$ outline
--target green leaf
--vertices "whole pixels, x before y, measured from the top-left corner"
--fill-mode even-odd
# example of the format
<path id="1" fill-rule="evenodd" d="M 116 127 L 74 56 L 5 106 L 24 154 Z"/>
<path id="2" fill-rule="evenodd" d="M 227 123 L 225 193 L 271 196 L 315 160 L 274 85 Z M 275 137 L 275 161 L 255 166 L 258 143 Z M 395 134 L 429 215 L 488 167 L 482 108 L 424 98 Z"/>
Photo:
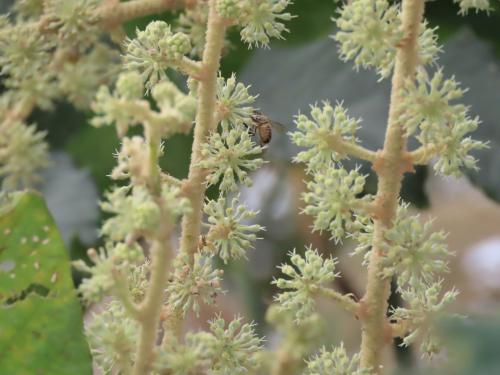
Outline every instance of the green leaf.
<path id="1" fill-rule="evenodd" d="M 4 201 L 0 212 L 0 373 L 12 375 L 23 374 L 36 374 L 67 375 L 92 374 L 92 363 L 88 347 L 82 329 L 82 311 L 71 278 L 69 257 L 54 223 L 41 196 L 33 192 L 24 192 L 2 197 Z"/>

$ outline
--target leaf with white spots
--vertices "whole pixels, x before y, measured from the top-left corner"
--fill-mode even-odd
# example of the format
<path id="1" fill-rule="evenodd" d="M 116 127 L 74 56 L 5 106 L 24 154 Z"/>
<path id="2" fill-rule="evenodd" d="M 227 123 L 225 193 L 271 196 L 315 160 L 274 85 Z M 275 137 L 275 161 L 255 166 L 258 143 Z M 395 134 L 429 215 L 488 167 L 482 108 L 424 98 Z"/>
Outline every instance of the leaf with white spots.
<path id="1" fill-rule="evenodd" d="M 0 213 L 0 374 L 49 374 L 54 375 L 79 374 L 91 374 L 91 357 L 83 334 L 82 311 L 71 278 L 70 261 L 60 235 L 42 197 L 32 192 L 23 192 L 1 197 L 3 202 Z"/>

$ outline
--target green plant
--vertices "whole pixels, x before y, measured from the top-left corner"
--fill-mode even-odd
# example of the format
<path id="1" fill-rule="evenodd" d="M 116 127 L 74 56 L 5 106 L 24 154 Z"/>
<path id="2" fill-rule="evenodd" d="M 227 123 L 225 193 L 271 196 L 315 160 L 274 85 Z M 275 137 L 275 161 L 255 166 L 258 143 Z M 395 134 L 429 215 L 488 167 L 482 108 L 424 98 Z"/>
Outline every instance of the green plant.
<path id="1" fill-rule="evenodd" d="M 255 143 L 246 127 L 251 126 L 255 97 L 234 75 L 226 80 L 218 73 L 228 28 L 236 27 L 249 47 L 267 46 L 272 38 L 282 38 L 291 15 L 286 9 L 290 0 L 132 0 L 127 2 L 87 0 L 16 0 L 13 18 L 0 18 L 0 60 L 7 90 L 1 97 L 0 175 L 5 189 L 16 188 L 32 180 L 35 170 L 47 164 L 47 149 L 40 134 L 24 122 L 34 108 L 50 109 L 54 101 L 64 96 L 79 108 L 92 108 L 94 127 L 114 125 L 122 142 L 111 178 L 124 183 L 108 192 L 100 208 L 111 215 L 102 225 L 103 248 L 89 250 L 92 267 L 79 260 L 74 266 L 88 274 L 78 289 L 87 304 L 112 295 L 104 310 L 86 328 L 95 363 L 106 373 L 141 374 L 230 374 L 271 372 L 275 375 L 301 371 L 308 356 L 305 374 L 380 374 L 382 349 L 395 337 L 401 337 L 405 346 L 421 339 L 423 353 L 434 354 L 439 348 L 439 340 L 434 337 L 433 322 L 457 294 L 454 290 L 442 293 L 439 274 L 447 270 L 447 251 L 444 233 L 434 233 L 411 214 L 399 196 L 403 174 L 436 158 L 434 170 L 443 175 L 460 175 L 461 168 L 476 168 L 476 160 L 468 153 L 485 145 L 466 136 L 480 124 L 463 105 L 454 103 L 464 92 L 453 78 L 445 79 L 441 69 L 431 73 L 441 49 L 434 31 L 424 20 L 425 0 L 405 0 L 395 5 L 386 0 L 352 0 L 342 5 L 335 21 L 338 30 L 334 36 L 342 59 L 353 60 L 356 68 L 374 68 L 382 80 L 392 75 L 392 89 L 388 124 L 383 149 L 376 151 L 362 147 L 356 133 L 361 121 L 350 117 L 345 107 L 325 102 L 296 117 L 297 131 L 291 133 L 292 142 L 307 149 L 296 156 L 295 161 L 306 165 L 308 191 L 304 193 L 305 213 L 314 217 L 313 231 L 327 231 L 336 242 L 349 235 L 359 243 L 354 252 L 362 255 L 369 272 L 366 293 L 358 302 L 328 286 L 338 276 L 335 258 L 324 259 L 316 249 L 308 248 L 303 256 L 292 251 L 291 264 L 279 267 L 285 276 L 273 282 L 281 291 L 268 313 L 269 320 L 285 333 L 274 365 L 267 363 L 262 339 L 255 334 L 253 325 L 237 317 L 227 324 L 219 315 L 210 322 L 208 331 L 183 334 L 184 319 L 191 310 L 198 315 L 201 303 L 214 304 L 221 287 L 222 271 L 214 268 L 214 255 L 225 261 L 242 257 L 253 247 L 262 226 L 247 223 L 258 214 L 241 205 L 235 194 L 239 184 L 251 185 L 250 173 L 263 165 L 262 146 Z M 315 310 L 315 299 L 319 294 L 336 301 L 362 322 L 361 352 L 349 359 L 342 345 L 329 351 L 326 347 L 310 357 L 319 324 Z M 158 166 L 165 138 L 193 131 L 194 135 L 188 178 L 181 180 L 167 174 Z M 141 16 L 179 8 L 183 10 L 176 25 L 154 20 L 130 39 L 123 36 L 121 22 Z M 378 176 L 378 194 L 361 196 L 366 178 L 358 168 L 347 171 L 341 164 L 348 156 L 369 162 Z M 387 317 L 391 278 L 397 279 L 398 291 L 407 305 L 393 309 Z M 460 12 L 491 9 L 488 1 L 460 1 Z M 168 80 L 167 70 L 175 70 L 187 77 L 187 93 Z M 116 49 L 102 42 L 103 31 L 122 44 L 122 66 L 118 62 Z M 206 187 L 219 184 L 220 196 L 214 200 L 206 199 Z M 422 144 L 417 150 L 407 150 L 407 138 L 414 137 Z M 172 242 L 178 222 L 181 228 L 178 246 Z M 131 127 L 142 127 L 141 135 L 128 135 Z"/>

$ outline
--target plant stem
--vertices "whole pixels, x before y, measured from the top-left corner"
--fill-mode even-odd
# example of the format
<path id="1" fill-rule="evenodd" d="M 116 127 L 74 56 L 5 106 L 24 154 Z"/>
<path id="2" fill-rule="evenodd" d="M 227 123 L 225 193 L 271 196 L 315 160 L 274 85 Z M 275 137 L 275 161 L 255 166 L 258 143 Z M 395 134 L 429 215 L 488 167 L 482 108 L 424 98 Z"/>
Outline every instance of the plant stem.
<path id="1" fill-rule="evenodd" d="M 424 0 L 402 0 L 402 21 L 403 39 L 398 47 L 392 83 L 391 98 L 388 123 L 383 150 L 379 155 L 379 159 L 373 164 L 379 178 L 377 195 L 375 201 L 377 208 L 374 217 L 374 231 L 371 256 L 368 268 L 368 279 L 366 293 L 361 302 L 362 337 L 361 350 L 361 367 L 370 369 L 375 374 L 381 374 L 381 357 L 383 346 L 393 338 L 387 333 L 389 324 L 386 317 L 388 306 L 388 299 L 390 292 L 390 280 L 381 276 L 382 267 L 381 263 L 382 247 L 385 232 L 391 225 L 396 213 L 403 174 L 406 169 L 407 162 L 405 158 L 407 143 L 404 133 L 403 124 L 399 122 L 402 90 L 406 81 L 414 77 L 418 59 L 418 37 L 424 11 Z"/>
<path id="2" fill-rule="evenodd" d="M 106 3 L 98 8 L 98 15 L 100 22 L 104 25 L 117 25 L 129 20 L 136 18 L 179 8 L 184 5 L 184 0 L 132 0 L 127 2 L 110 1 Z"/>
<path id="3" fill-rule="evenodd" d="M 190 214 L 185 215 L 182 222 L 182 230 L 180 246 L 181 250 L 181 255 L 192 261 L 197 248 L 199 236 L 201 232 L 201 226 L 203 203 L 206 187 L 204 182 L 205 172 L 197 165 L 201 158 L 201 148 L 210 132 L 215 128 L 216 98 L 216 84 L 226 27 L 225 20 L 216 13 L 214 0 L 210 0 L 210 7 L 208 20 L 205 46 L 203 55 L 200 81 L 198 89 L 198 104 L 197 113 L 189 172 L 187 183 L 187 196 L 190 201 L 192 210 Z"/>
<path id="4" fill-rule="evenodd" d="M 150 284 L 147 290 L 146 296 L 141 308 L 141 329 L 136 360 L 134 364 L 133 375 L 144 375 L 149 373 L 154 357 L 154 351 L 158 332 L 160 313 L 164 301 L 163 294 L 168 278 L 167 268 L 170 260 L 172 251 L 170 245 L 171 224 L 166 224 L 162 221 L 164 227 L 162 235 L 153 241 L 151 248 L 151 252 L 152 262 Z"/>
<path id="5" fill-rule="evenodd" d="M 158 171 L 159 153 L 159 140 L 151 138 L 152 132 L 146 129 L 150 153 L 149 168 L 150 168 L 149 189 L 157 201 L 160 208 L 160 225 L 156 234 L 151 240 L 151 245 L 150 252 L 152 261 L 151 268 L 151 274 L 145 298 L 141 305 L 137 315 L 141 328 L 136 361 L 135 360 L 132 375 L 143 375 L 149 373 L 154 357 L 159 325 L 161 309 L 164 303 L 164 292 L 168 279 L 168 267 L 173 253 L 170 243 L 173 226 L 169 217 L 169 212 L 166 212 L 162 205 L 161 192 L 161 182 Z"/>

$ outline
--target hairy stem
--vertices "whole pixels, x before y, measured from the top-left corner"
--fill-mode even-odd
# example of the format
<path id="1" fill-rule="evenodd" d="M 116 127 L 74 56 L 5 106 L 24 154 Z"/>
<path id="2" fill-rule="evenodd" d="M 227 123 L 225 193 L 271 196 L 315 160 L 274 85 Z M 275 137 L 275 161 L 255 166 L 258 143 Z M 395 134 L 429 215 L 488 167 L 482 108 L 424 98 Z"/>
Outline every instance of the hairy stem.
<path id="1" fill-rule="evenodd" d="M 117 25 L 129 20 L 140 17 L 163 12 L 169 10 L 177 9 L 185 5 L 185 0 L 133 0 L 126 2 L 121 2 L 112 0 L 106 2 L 98 8 L 98 17 L 100 21 L 104 26 Z"/>
<path id="2" fill-rule="evenodd" d="M 201 69 L 202 74 L 198 89 L 198 104 L 197 113 L 189 172 L 187 184 L 187 196 L 191 202 L 192 212 L 183 218 L 181 240 L 181 256 L 187 257 L 191 263 L 197 248 L 201 227 L 203 203 L 206 187 L 204 181 L 206 173 L 197 165 L 201 158 L 201 148 L 208 135 L 216 126 L 215 118 L 216 108 L 216 84 L 226 27 L 225 20 L 218 15 L 215 9 L 215 1 L 211 0 L 207 28 L 206 39 Z"/>
<path id="3" fill-rule="evenodd" d="M 371 256 L 368 268 L 368 279 L 366 292 L 361 302 L 362 306 L 361 320 L 362 324 L 361 367 L 371 369 L 375 375 L 381 373 L 381 356 L 384 345 L 392 339 L 390 332 L 386 335 L 388 324 L 386 316 L 390 291 L 390 280 L 381 276 L 382 265 L 381 264 L 382 246 L 385 231 L 390 227 L 396 213 L 403 174 L 406 169 L 407 161 L 405 157 L 407 145 L 402 123 L 399 122 L 402 90 L 406 81 L 414 76 L 418 60 L 418 34 L 424 11 L 424 0 L 403 0 L 402 7 L 402 25 L 404 38 L 398 47 L 394 72 L 393 76 L 389 117 L 383 149 L 374 165 L 379 180 L 376 201 L 377 209 L 374 218 L 374 231 Z"/>
<path id="4" fill-rule="evenodd" d="M 149 189 L 158 202 L 161 216 L 160 225 L 155 235 L 151 240 L 150 254 L 151 260 L 151 275 L 149 281 L 149 285 L 143 302 L 137 315 L 141 328 L 137 354 L 132 373 L 134 375 L 141 375 L 149 373 L 154 356 L 160 319 L 161 310 L 164 303 L 164 292 L 168 279 L 168 267 L 173 253 L 170 242 L 173 226 L 169 217 L 169 213 L 163 208 L 161 197 L 161 181 L 158 173 L 159 151 L 159 141 L 155 139 L 151 139 L 151 132 L 147 130 L 147 134 L 150 152 L 149 166 L 151 173 L 149 179 Z"/>

